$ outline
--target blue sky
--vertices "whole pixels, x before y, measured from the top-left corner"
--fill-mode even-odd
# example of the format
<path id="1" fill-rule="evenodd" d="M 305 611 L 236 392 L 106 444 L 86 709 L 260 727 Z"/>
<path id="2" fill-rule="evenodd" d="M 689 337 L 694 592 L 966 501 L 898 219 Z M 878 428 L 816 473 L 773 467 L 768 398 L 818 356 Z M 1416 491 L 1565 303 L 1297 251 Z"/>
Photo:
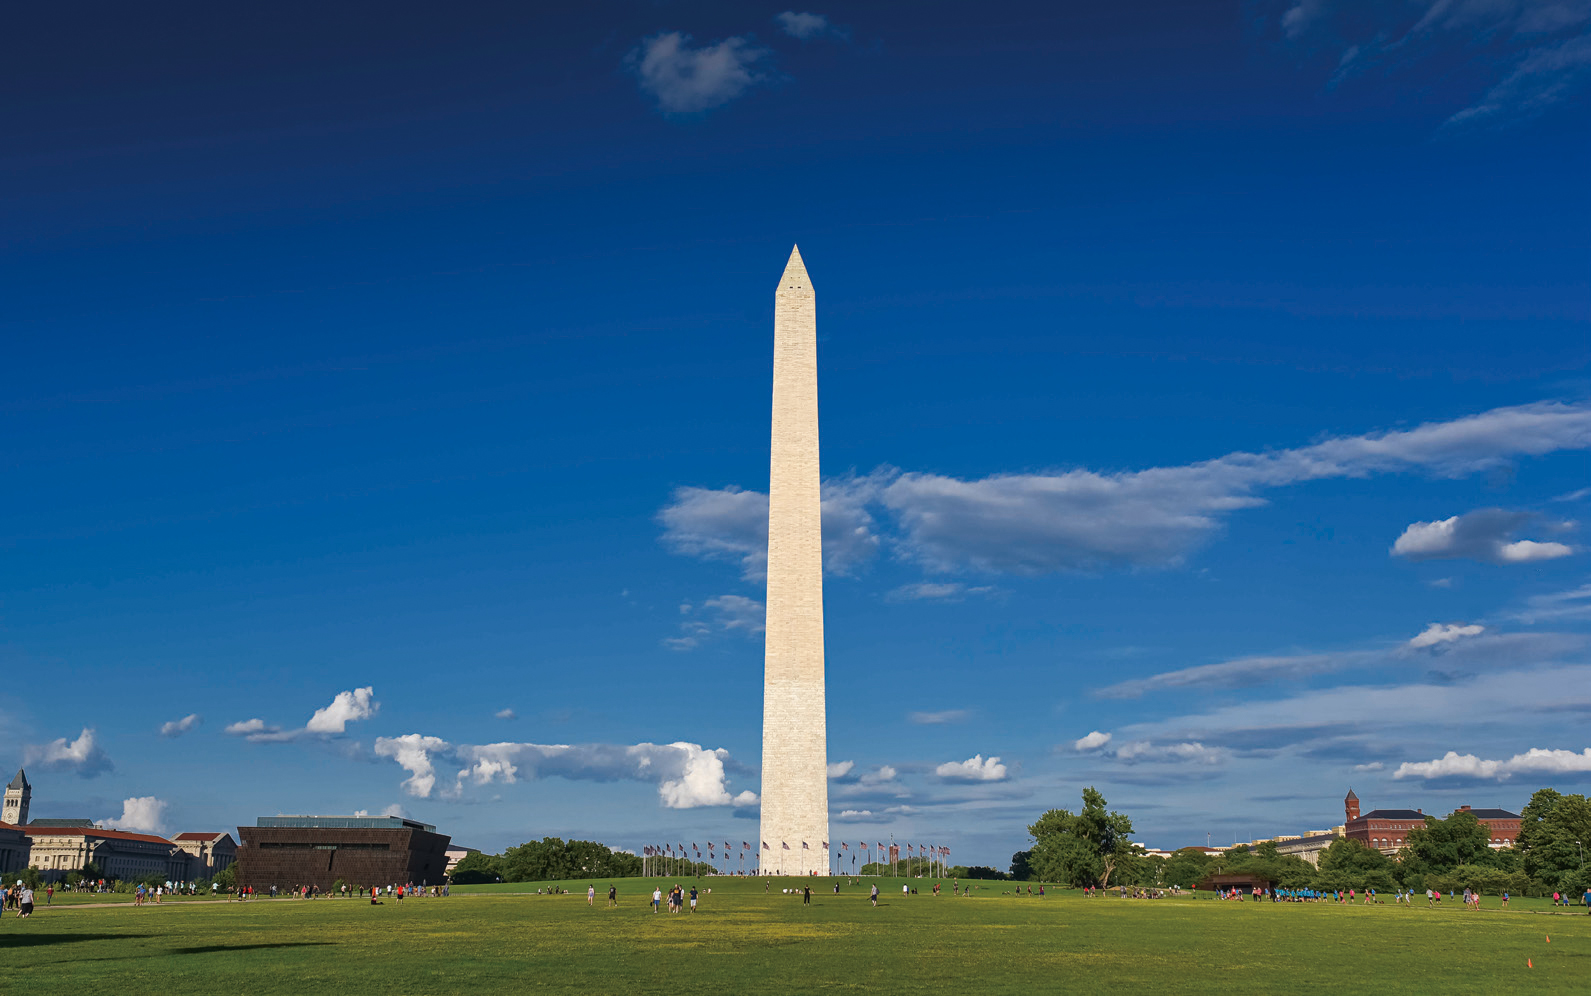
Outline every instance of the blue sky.
<path id="1" fill-rule="evenodd" d="M 1535 787 L 1591 778 L 1591 591 L 1584 520 L 1591 511 L 1590 158 L 1591 4 L 1565 0 L 1248 3 L 775 5 L 598 2 L 551 13 L 516 4 L 279 6 L 253 14 L 198 4 L 51 5 L 19 13 L 8 34 L 0 166 L 0 458 L 0 764 L 28 764 L 38 816 L 86 816 L 164 832 L 231 827 L 274 812 L 403 811 L 488 850 L 550 834 L 624 845 L 753 839 L 760 739 L 762 490 L 766 488 L 773 285 L 796 242 L 817 286 L 825 475 L 832 835 L 952 845 L 954 860 L 1005 865 L 1034 816 L 1095 784 L 1159 847 L 1298 831 L 1337 824 L 1349 785 L 1371 806 L 1521 805 Z"/>

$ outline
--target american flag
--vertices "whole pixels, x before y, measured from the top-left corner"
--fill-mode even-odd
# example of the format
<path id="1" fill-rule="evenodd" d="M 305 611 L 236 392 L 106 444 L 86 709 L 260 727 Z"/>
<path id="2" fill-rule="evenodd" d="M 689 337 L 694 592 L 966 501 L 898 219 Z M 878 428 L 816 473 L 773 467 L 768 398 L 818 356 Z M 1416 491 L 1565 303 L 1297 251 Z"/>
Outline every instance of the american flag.
<path id="1" fill-rule="evenodd" d="M 765 840 L 761 842 L 762 849 L 771 849 L 769 845 Z"/>
<path id="2" fill-rule="evenodd" d="M 848 852 L 848 843 L 842 842 L 841 846 L 843 851 Z"/>
<path id="3" fill-rule="evenodd" d="M 743 850 L 748 849 L 752 849 L 748 842 L 743 841 L 741 846 Z"/>
<path id="4" fill-rule="evenodd" d="M 829 842 L 823 840 L 822 844 L 822 848 L 826 851 L 829 846 Z"/>
<path id="5" fill-rule="evenodd" d="M 803 841 L 802 844 L 802 849 L 804 850 L 808 850 L 809 848 L 807 842 Z"/>
<path id="6" fill-rule="evenodd" d="M 885 850 L 885 845 L 880 841 L 877 845 L 877 850 Z"/>
<path id="7" fill-rule="evenodd" d="M 781 841 L 782 849 L 786 849 L 786 850 L 790 849 L 788 843 Z"/>

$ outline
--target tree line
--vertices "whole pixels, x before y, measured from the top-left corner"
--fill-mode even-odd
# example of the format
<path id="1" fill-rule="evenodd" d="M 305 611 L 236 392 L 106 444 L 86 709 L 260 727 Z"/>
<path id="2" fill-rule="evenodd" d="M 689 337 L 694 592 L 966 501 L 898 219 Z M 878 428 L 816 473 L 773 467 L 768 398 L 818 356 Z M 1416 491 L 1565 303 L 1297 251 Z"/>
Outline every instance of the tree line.
<path id="1" fill-rule="evenodd" d="M 1042 881 L 1074 886 L 1193 886 L 1213 874 L 1241 873 L 1287 888 L 1339 889 L 1358 888 L 1458 891 L 1468 887 L 1494 894 L 1506 890 L 1517 895 L 1540 895 L 1558 891 L 1578 896 L 1591 884 L 1585 860 L 1585 846 L 1591 843 L 1591 802 L 1583 795 L 1564 795 L 1548 787 L 1537 791 L 1523 811 L 1520 834 L 1513 848 L 1491 848 L 1492 832 L 1471 813 L 1460 810 L 1441 820 L 1431 815 L 1406 835 L 1407 844 L 1394 858 L 1354 840 L 1339 839 L 1321 853 L 1317 867 L 1295 855 L 1280 855 L 1275 842 L 1243 845 L 1213 856 L 1197 848 L 1184 848 L 1167 857 L 1148 854 L 1130 839 L 1133 829 L 1128 815 L 1108 810 L 1103 796 L 1091 786 L 1083 792 L 1083 808 L 1075 814 L 1065 809 L 1049 810 L 1028 828 L 1034 846 L 1015 854 L 1007 877 L 1024 881 Z"/>

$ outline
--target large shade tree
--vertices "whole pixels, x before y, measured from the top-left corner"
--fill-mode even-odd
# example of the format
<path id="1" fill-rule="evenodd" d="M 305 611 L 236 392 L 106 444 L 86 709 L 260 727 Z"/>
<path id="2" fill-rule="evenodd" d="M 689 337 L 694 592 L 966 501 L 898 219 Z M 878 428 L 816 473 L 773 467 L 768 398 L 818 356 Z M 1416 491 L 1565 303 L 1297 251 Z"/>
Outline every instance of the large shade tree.
<path id="1" fill-rule="evenodd" d="M 1083 808 L 1076 813 L 1063 809 L 1052 809 L 1027 829 L 1035 844 L 1027 854 L 1032 873 L 1042 880 L 1077 886 L 1089 885 L 1108 886 L 1115 869 L 1133 854 L 1131 819 L 1125 814 L 1108 810 L 1105 798 L 1092 786 L 1082 792 Z"/>

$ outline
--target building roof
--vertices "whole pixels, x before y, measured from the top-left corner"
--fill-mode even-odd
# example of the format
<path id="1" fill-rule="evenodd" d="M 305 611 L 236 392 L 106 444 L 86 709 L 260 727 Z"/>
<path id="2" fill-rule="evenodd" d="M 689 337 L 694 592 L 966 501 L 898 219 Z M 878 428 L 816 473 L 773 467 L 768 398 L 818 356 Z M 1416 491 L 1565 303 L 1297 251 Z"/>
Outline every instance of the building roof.
<path id="1" fill-rule="evenodd" d="M 1317 845 L 1327 845 L 1340 839 L 1336 834 L 1320 834 L 1300 837 L 1276 843 L 1279 851 L 1286 848 L 1297 849 L 1305 849 Z"/>
<path id="2" fill-rule="evenodd" d="M 185 832 L 175 835 L 171 840 L 176 841 L 208 841 L 217 842 L 222 838 L 230 838 L 230 834 L 226 832 Z"/>
<path id="3" fill-rule="evenodd" d="M 1358 797 L 1356 795 L 1350 787 L 1346 796 L 1345 801 L 1349 800 L 1358 801 Z"/>
<path id="4" fill-rule="evenodd" d="M 1356 823 L 1362 820 L 1401 820 L 1424 821 L 1424 814 L 1415 810 L 1401 809 L 1377 809 L 1361 815 Z"/>
<path id="5" fill-rule="evenodd" d="M 28 834 L 36 838 L 43 836 L 79 836 L 117 840 L 125 840 L 155 843 L 170 845 L 171 841 L 159 836 L 125 831 L 100 829 L 91 827 L 41 827 L 30 823 L 25 829 Z"/>
<path id="6" fill-rule="evenodd" d="M 30 788 L 23 769 L 19 768 L 16 774 L 7 786 L 10 789 L 25 789 Z"/>
<path id="7" fill-rule="evenodd" d="M 96 826 L 95 822 L 91 819 L 83 818 L 46 818 L 31 821 L 28 826 L 37 827 L 63 827 L 92 828 Z"/>
<path id="8" fill-rule="evenodd" d="M 435 832 L 436 828 L 432 825 L 398 817 L 296 815 L 281 815 L 257 818 L 256 826 L 260 828 L 319 828 L 342 829 L 405 829 Z"/>
<path id="9" fill-rule="evenodd" d="M 1523 816 L 1503 809 L 1469 809 L 1460 811 L 1468 812 L 1478 819 L 1507 820 L 1520 820 Z"/>

